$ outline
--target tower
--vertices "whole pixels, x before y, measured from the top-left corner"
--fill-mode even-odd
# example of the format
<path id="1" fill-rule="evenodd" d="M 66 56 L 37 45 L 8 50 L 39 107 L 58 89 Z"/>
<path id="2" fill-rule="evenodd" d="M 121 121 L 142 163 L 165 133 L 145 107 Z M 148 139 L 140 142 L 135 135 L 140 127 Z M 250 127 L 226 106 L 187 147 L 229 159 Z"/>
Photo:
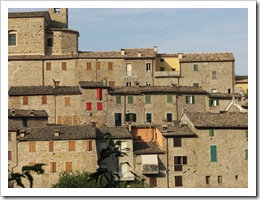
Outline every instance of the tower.
<path id="1" fill-rule="evenodd" d="M 52 27 L 55 28 L 68 28 L 68 8 L 49 8 L 48 11 L 50 15 L 52 22 Z"/>

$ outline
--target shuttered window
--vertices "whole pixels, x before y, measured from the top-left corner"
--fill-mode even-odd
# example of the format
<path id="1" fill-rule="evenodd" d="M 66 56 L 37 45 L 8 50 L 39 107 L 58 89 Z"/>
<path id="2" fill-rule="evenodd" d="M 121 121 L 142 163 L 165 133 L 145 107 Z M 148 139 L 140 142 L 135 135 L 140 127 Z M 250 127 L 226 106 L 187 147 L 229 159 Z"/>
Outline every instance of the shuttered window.
<path id="1" fill-rule="evenodd" d="M 209 136 L 212 136 L 210 137 L 214 136 L 214 129 L 210 129 L 209 132 Z"/>
<path id="2" fill-rule="evenodd" d="M 101 70 L 101 63 L 100 62 L 96 62 L 96 68 L 97 70 Z"/>
<path id="3" fill-rule="evenodd" d="M 167 120 L 167 122 L 172 122 L 172 113 L 168 113 L 166 114 Z"/>
<path id="4" fill-rule="evenodd" d="M 210 98 L 209 103 L 209 107 L 213 107 L 214 105 L 214 107 L 219 106 L 219 100 L 211 100 Z"/>
<path id="5" fill-rule="evenodd" d="M 46 71 L 51 70 L 51 62 L 46 62 Z"/>
<path id="6" fill-rule="evenodd" d="M 47 104 L 47 96 L 42 96 L 42 104 Z"/>
<path id="7" fill-rule="evenodd" d="M 68 141 L 68 150 L 71 151 L 75 151 L 75 141 Z"/>
<path id="8" fill-rule="evenodd" d="M 12 140 L 12 136 L 11 132 L 8 132 L 8 141 L 11 141 Z"/>
<path id="9" fill-rule="evenodd" d="M 56 162 L 50 162 L 50 171 L 51 173 L 55 173 L 56 171 Z"/>
<path id="10" fill-rule="evenodd" d="M 97 111 L 102 111 L 103 109 L 103 107 L 102 102 L 97 102 Z"/>
<path id="11" fill-rule="evenodd" d="M 65 163 L 66 165 L 66 172 L 72 172 L 72 162 L 67 162 Z"/>
<path id="12" fill-rule="evenodd" d="M 248 149 L 245 149 L 245 159 L 248 160 Z"/>
<path id="13" fill-rule="evenodd" d="M 133 96 L 128 96 L 128 104 L 133 104 Z"/>
<path id="14" fill-rule="evenodd" d="M 187 156 L 174 156 L 174 171 L 182 171 L 182 166 L 187 164 Z"/>
<path id="15" fill-rule="evenodd" d="M 146 113 L 146 122 L 151 123 L 152 121 L 152 114 L 150 113 Z"/>
<path id="16" fill-rule="evenodd" d="M 121 96 L 116 96 L 116 104 L 121 104 Z"/>
<path id="17" fill-rule="evenodd" d="M 70 106 L 70 97 L 65 97 L 65 106 Z"/>
<path id="18" fill-rule="evenodd" d="M 178 187 L 183 185 L 182 182 L 182 176 L 175 176 L 175 186 Z"/>
<path id="19" fill-rule="evenodd" d="M 87 140 L 86 143 L 86 150 L 88 151 L 92 151 L 92 140 Z"/>
<path id="20" fill-rule="evenodd" d="M 245 130 L 245 137 L 248 138 L 248 130 Z"/>
<path id="21" fill-rule="evenodd" d="M 113 62 L 108 62 L 108 70 L 113 70 Z"/>
<path id="22" fill-rule="evenodd" d="M 28 105 L 28 96 L 23 96 L 23 105 Z"/>
<path id="23" fill-rule="evenodd" d="M 136 122 L 136 114 L 134 113 L 129 113 L 127 114 L 126 115 L 126 119 L 125 117 L 126 121 L 127 122 Z"/>
<path id="24" fill-rule="evenodd" d="M 49 143 L 49 152 L 53 152 L 54 150 L 54 143 L 55 142 L 51 141 Z"/>
<path id="25" fill-rule="evenodd" d="M 62 62 L 62 70 L 66 71 L 67 69 L 67 62 Z"/>
<path id="26" fill-rule="evenodd" d="M 195 96 L 186 96 L 186 104 L 195 104 Z"/>
<path id="27" fill-rule="evenodd" d="M 90 102 L 86 102 L 86 110 L 88 111 L 92 111 L 92 103 Z"/>
<path id="28" fill-rule="evenodd" d="M 157 187 L 157 178 L 153 177 L 151 178 L 150 179 L 150 186 L 151 188 L 156 187 Z"/>
<path id="29" fill-rule="evenodd" d="M 12 151 L 8 151 L 8 160 L 12 160 Z"/>
<path id="30" fill-rule="evenodd" d="M 181 147 L 182 146 L 182 142 L 180 137 L 177 137 L 173 138 L 174 143 L 174 147 Z"/>
<path id="31" fill-rule="evenodd" d="M 173 102 L 173 98 L 172 95 L 167 95 L 167 103 L 172 103 Z"/>
<path id="32" fill-rule="evenodd" d="M 198 64 L 194 64 L 193 66 L 193 70 L 196 71 L 198 71 Z"/>
<path id="33" fill-rule="evenodd" d="M 87 62 L 87 70 L 91 70 L 92 64 L 91 62 Z"/>
<path id="34" fill-rule="evenodd" d="M 57 124 L 62 124 L 63 123 L 62 120 L 62 116 L 57 116 Z"/>
<path id="35" fill-rule="evenodd" d="M 217 146 L 213 145 L 211 146 L 210 147 L 210 158 L 211 162 L 217 162 Z"/>
<path id="36" fill-rule="evenodd" d="M 73 115 L 73 125 L 77 125 L 78 123 L 78 116 L 77 115 Z"/>
<path id="37" fill-rule="evenodd" d="M 29 142 L 29 152 L 36 152 L 36 142 L 32 141 L 33 142 Z"/>
<path id="38" fill-rule="evenodd" d="M 146 95 L 145 98 L 145 103 L 147 104 L 151 104 L 151 95 Z"/>
<path id="39" fill-rule="evenodd" d="M 96 90 L 97 100 L 102 100 L 102 88 L 97 88 Z"/>

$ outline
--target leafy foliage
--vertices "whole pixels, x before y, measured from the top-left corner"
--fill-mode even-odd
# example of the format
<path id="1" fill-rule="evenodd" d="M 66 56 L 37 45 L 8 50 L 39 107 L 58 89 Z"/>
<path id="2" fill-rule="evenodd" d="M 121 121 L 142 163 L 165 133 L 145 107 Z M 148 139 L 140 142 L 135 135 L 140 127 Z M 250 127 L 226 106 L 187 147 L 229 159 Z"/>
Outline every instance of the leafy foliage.
<path id="1" fill-rule="evenodd" d="M 23 166 L 22 169 L 22 173 L 17 173 L 11 172 L 10 176 L 8 180 L 9 181 L 15 181 L 17 185 L 23 188 L 25 188 L 24 184 L 22 182 L 22 178 L 27 178 L 30 183 L 30 188 L 34 187 L 33 186 L 33 177 L 30 172 L 36 172 L 38 174 L 42 174 L 44 173 L 44 169 L 41 168 L 46 164 L 40 163 L 38 163 L 33 166 Z"/>

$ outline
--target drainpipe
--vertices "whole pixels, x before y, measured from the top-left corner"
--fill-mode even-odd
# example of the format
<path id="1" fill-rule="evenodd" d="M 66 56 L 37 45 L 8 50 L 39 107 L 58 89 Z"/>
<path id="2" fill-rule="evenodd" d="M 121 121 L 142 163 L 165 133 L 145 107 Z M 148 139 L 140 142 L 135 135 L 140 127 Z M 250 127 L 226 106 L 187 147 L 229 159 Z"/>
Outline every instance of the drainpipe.
<path id="1" fill-rule="evenodd" d="M 43 87 L 45 83 L 44 82 L 44 60 L 42 60 L 42 85 Z"/>
<path id="2" fill-rule="evenodd" d="M 154 58 L 153 62 L 152 71 L 152 86 L 154 86 L 154 72 L 156 63 Z"/>
<path id="3" fill-rule="evenodd" d="M 54 95 L 54 122 L 56 125 L 56 95 L 54 93 L 53 97 Z"/>
<path id="4" fill-rule="evenodd" d="M 18 165 L 18 145 L 19 141 L 17 139 L 16 141 L 16 164 L 13 168 L 12 166 L 12 171 L 13 173 L 13 169 L 17 167 Z"/>
<path id="5" fill-rule="evenodd" d="M 167 140 L 165 141 L 167 141 L 166 145 L 167 143 L 167 165 L 166 170 L 167 184 L 167 188 L 169 188 L 169 159 L 168 146 L 168 137 L 166 138 Z"/>
<path id="6" fill-rule="evenodd" d="M 177 92 L 176 97 L 176 115 L 177 121 L 179 119 L 178 108 L 178 101 L 179 97 Z"/>
<path id="7" fill-rule="evenodd" d="M 124 106 L 123 110 L 124 108 L 123 113 L 124 117 L 123 115 L 124 120 L 123 121 L 125 126 L 126 122 L 126 95 L 124 95 L 124 105 L 122 106 Z"/>

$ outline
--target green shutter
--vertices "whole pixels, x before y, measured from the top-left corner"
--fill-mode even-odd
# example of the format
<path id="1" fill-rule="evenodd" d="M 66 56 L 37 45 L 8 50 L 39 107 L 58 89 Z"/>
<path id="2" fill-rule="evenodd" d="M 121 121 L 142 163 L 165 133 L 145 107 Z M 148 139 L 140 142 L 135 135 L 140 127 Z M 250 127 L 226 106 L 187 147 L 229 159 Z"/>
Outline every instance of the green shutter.
<path id="1" fill-rule="evenodd" d="M 210 146 L 210 158 L 211 162 L 217 162 L 217 146 Z"/>
<path id="2" fill-rule="evenodd" d="M 146 98 L 146 103 L 149 104 L 151 103 L 151 95 L 147 95 L 145 96 Z"/>
<path id="3" fill-rule="evenodd" d="M 198 71 L 198 64 L 194 64 L 193 67 L 194 71 Z"/>
<path id="4" fill-rule="evenodd" d="M 173 101 L 172 95 L 167 95 L 167 103 L 172 103 Z"/>
<path id="5" fill-rule="evenodd" d="M 116 104 L 121 104 L 121 96 L 116 96 Z"/>
<path id="6" fill-rule="evenodd" d="M 248 149 L 245 149 L 245 159 L 248 160 Z"/>
<path id="7" fill-rule="evenodd" d="M 245 130 L 245 137 L 248 138 L 248 130 Z"/>
<path id="8" fill-rule="evenodd" d="M 195 104 L 195 96 L 192 96 L 192 104 Z"/>
<path id="9" fill-rule="evenodd" d="M 213 100 L 210 99 L 209 102 L 209 107 L 212 107 L 213 103 Z"/>
<path id="10" fill-rule="evenodd" d="M 216 105 L 219 106 L 219 100 L 216 100 Z"/>
<path id="11" fill-rule="evenodd" d="M 128 96 L 128 104 L 133 104 L 133 96 Z"/>
<path id="12" fill-rule="evenodd" d="M 214 136 L 214 129 L 210 129 L 209 132 L 209 136 Z"/>

